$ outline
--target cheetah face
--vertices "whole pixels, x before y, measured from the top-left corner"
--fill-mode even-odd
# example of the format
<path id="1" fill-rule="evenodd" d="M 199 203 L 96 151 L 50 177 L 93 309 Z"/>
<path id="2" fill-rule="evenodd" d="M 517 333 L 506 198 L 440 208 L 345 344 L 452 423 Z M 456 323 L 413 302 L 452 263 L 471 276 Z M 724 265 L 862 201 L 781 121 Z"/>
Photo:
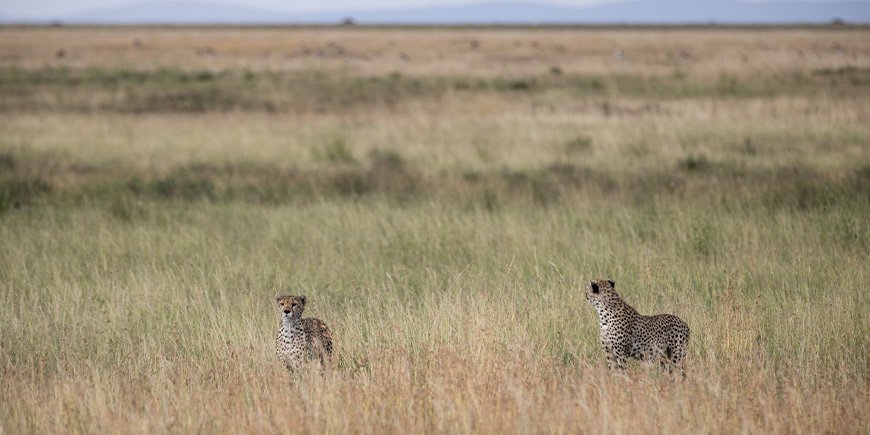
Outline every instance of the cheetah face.
<path id="1" fill-rule="evenodd" d="M 586 287 L 586 291 L 585 295 L 587 300 L 594 305 L 599 302 L 605 299 L 615 292 L 615 282 L 611 280 L 599 280 L 601 279 L 589 282 Z"/>
<path id="2" fill-rule="evenodd" d="M 300 296 L 290 295 L 276 295 L 275 299 L 279 313 L 283 317 L 289 317 L 295 319 L 300 319 L 306 302 L 306 298 L 304 295 Z"/>

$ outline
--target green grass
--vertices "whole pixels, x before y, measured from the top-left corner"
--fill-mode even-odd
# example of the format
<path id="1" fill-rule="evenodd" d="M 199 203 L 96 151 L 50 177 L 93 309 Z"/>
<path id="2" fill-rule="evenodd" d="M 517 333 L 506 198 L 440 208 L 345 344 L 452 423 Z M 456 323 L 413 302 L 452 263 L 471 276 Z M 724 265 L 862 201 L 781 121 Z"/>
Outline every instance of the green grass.
<path id="1" fill-rule="evenodd" d="M 307 294 L 312 303 L 308 313 L 328 321 L 338 339 L 338 382 L 385 382 L 395 375 L 395 364 L 408 364 L 413 376 L 462 376 L 442 367 L 446 352 L 471 353 L 462 370 L 499 360 L 501 367 L 521 361 L 531 386 L 555 377 L 584 376 L 601 358 L 594 315 L 581 293 L 582 281 L 603 275 L 615 279 L 624 296 L 643 312 L 677 312 L 692 328 L 689 388 L 716 388 L 706 382 L 727 382 L 734 388 L 760 376 L 765 386 L 836 391 L 833 406 L 844 406 L 850 390 L 863 384 L 868 368 L 866 272 L 864 261 L 868 254 L 867 203 L 846 205 L 828 210 L 776 211 L 754 206 L 737 210 L 704 202 L 667 200 L 645 207 L 600 204 L 586 207 L 503 208 L 497 214 L 436 204 L 403 206 L 377 201 L 358 203 L 326 200 L 316 205 L 262 208 L 205 202 L 144 204 L 137 220 L 120 219 L 99 207 L 52 207 L 8 212 L 0 229 L 4 305 L 7 311 L 1 337 L 7 389 L 56 383 L 58 375 L 83 380 L 82 395 L 115 394 L 122 409 L 159 391 L 173 402 L 161 411 L 196 417 L 207 411 L 183 411 L 186 401 L 175 383 L 184 382 L 204 394 L 207 385 L 248 392 L 253 403 L 269 399 L 247 390 L 237 377 L 271 376 L 272 293 L 283 291 Z M 186 422 L 180 429 L 247 427 L 252 423 L 221 417 L 209 424 Z M 75 427 L 75 420 L 118 424 L 96 418 L 94 409 L 43 399 L 84 413 L 61 420 Z M 388 373 L 378 369 L 385 352 L 402 352 Z M 21 403 L 5 408 L 4 420 L 27 415 Z M 32 416 L 12 427 L 37 429 L 47 424 Z M 116 373 L 127 387 L 113 387 L 101 374 Z M 781 398 L 790 406 L 816 416 L 819 410 Z M 696 428 L 711 414 L 700 410 L 691 421 Z M 737 413 L 753 412 L 751 407 L 738 406 Z M 317 404 L 317 395 L 301 403 Z"/>
<path id="2" fill-rule="evenodd" d="M 590 357 L 596 354 L 595 324 L 580 291 L 582 281 L 598 276 L 614 277 L 627 298 L 646 311 L 674 310 L 681 313 L 697 332 L 691 350 L 697 365 L 716 349 L 715 338 L 728 333 L 717 329 L 723 294 L 732 291 L 757 318 L 757 337 L 773 363 L 791 365 L 797 370 L 813 370 L 818 376 L 860 379 L 866 371 L 866 343 L 834 358 L 829 350 L 863 341 L 864 329 L 847 326 L 868 324 L 861 307 L 868 302 L 861 285 L 867 279 L 862 260 L 868 253 L 867 203 L 814 211 L 770 213 L 760 208 L 736 210 L 694 203 L 664 203 L 641 208 L 603 205 L 588 208 L 504 209 L 497 214 L 432 205 L 401 207 L 380 202 L 356 205 L 330 201 L 301 207 L 254 208 L 203 203 L 145 205 L 135 222 L 115 218 L 110 210 L 74 208 L 12 213 L 4 218 L 2 279 L 6 288 L 4 304 L 15 319 L 2 330 L 5 355 L 12 366 L 29 367 L 42 357 L 55 370 L 59 364 L 107 364 L 137 337 L 150 340 L 173 355 L 219 351 L 196 338 L 215 321 L 258 328 L 266 342 L 272 328 L 269 294 L 287 288 L 313 295 L 316 309 L 340 330 L 375 326 L 382 314 L 375 306 L 401 304 L 404 310 L 427 310 L 421 302 L 443 292 L 480 292 L 505 303 L 501 298 L 516 299 L 505 314 L 524 317 L 523 325 L 566 323 L 573 327 L 535 330 L 553 357 L 581 343 Z M 421 326 L 398 325 L 412 345 L 431 333 Z M 352 317 L 362 317 L 363 326 L 344 323 L 349 311 L 370 306 Z M 60 340 L 81 344 L 63 352 Z M 365 341 L 349 348 L 364 349 Z M 172 334 L 161 332 L 172 324 Z"/>
<path id="3" fill-rule="evenodd" d="M 231 71 L 212 72 L 208 70 L 188 71 L 176 68 L 162 68 L 152 71 L 131 69 L 69 68 L 26 69 L 15 67 L 0 68 L 0 90 L 6 95 L 0 103 L 0 111 L 52 111 L 145 113 L 170 111 L 194 113 L 237 110 L 270 112 L 352 110 L 367 106 L 393 107 L 407 101 L 442 98 L 451 93 L 469 94 L 486 93 L 512 98 L 550 99 L 592 97 L 631 97 L 653 99 L 682 99 L 715 97 L 750 98 L 792 95 L 846 97 L 867 96 L 870 83 L 870 69 L 848 66 L 835 69 L 818 69 L 808 75 L 785 72 L 767 73 L 761 76 L 739 77 L 723 72 L 713 80 L 703 78 L 693 79 L 682 73 L 669 76 L 641 74 L 559 74 L 545 73 L 535 76 L 505 77 L 448 77 L 409 76 L 396 72 L 385 75 L 368 76 L 336 71 L 273 72 Z"/>

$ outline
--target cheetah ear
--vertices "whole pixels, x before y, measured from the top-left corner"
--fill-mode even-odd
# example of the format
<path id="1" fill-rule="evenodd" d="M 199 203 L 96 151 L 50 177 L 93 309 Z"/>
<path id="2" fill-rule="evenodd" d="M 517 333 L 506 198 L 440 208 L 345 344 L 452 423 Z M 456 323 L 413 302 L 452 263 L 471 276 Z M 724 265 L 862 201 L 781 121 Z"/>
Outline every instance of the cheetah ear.
<path id="1" fill-rule="evenodd" d="M 281 297 L 277 292 L 275 295 L 275 301 L 278 302 Z"/>
<path id="2" fill-rule="evenodd" d="M 614 288 L 615 290 L 615 282 L 612 280 L 608 280 L 608 282 L 613 290 Z"/>
<path id="3" fill-rule="evenodd" d="M 591 288 L 593 293 L 598 293 L 599 291 L 599 287 L 597 283 L 593 282 L 591 284 Z"/>
<path id="4" fill-rule="evenodd" d="M 303 295 L 301 296 L 300 297 L 301 302 L 304 306 L 306 303 L 306 297 L 307 296 Z"/>

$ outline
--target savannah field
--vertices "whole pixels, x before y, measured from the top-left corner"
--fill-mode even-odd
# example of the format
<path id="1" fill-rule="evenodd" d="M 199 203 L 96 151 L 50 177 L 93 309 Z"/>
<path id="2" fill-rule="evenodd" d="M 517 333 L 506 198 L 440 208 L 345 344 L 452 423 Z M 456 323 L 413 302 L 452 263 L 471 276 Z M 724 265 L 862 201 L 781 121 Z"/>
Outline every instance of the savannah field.
<path id="1" fill-rule="evenodd" d="M 870 424 L 870 27 L 755 28 L 83 28 L 1 27 L 0 49 L 0 433 L 787 433 L 868 434 Z M 692 328 L 684 382 L 635 361 L 624 374 L 606 370 L 595 313 L 582 294 L 586 280 L 612 278 L 623 297 L 643 314 L 674 312 Z M 335 366 L 322 374 L 288 375 L 273 355 L 276 314 L 272 298 L 278 291 L 308 295 L 306 314 L 326 321 L 336 340 Z"/>

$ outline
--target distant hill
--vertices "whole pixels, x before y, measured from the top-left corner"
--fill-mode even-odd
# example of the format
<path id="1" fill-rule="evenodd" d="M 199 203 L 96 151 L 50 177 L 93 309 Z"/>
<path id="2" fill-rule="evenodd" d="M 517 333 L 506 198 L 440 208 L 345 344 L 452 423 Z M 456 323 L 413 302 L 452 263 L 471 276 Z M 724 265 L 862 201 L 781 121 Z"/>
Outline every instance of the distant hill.
<path id="1" fill-rule="evenodd" d="M 772 23 L 828 23 L 836 19 L 851 23 L 870 23 L 870 1 L 811 2 L 803 1 L 743 2 L 731 0 L 631 0 L 622 2 L 586 7 L 570 7 L 533 3 L 511 2 L 493 2 L 462 6 L 401 9 L 365 10 L 301 14 L 264 10 L 229 4 L 216 5 L 191 1 L 151 1 L 108 9 L 97 10 L 69 16 L 14 19 L 0 19 L 5 22 L 42 22 L 57 21 L 72 24 L 333 24 L 348 18 L 359 24 L 640 24 L 742 23 L 749 24 Z"/>
<path id="2" fill-rule="evenodd" d="M 870 23 L 870 2 L 852 1 L 823 3 L 799 1 L 789 1 L 758 3 L 749 3 L 730 0 L 634 0 L 581 8 L 576 8 L 530 3 L 496 2 L 465 6 L 396 10 L 370 11 L 341 14 L 322 14 L 297 17 L 301 20 L 319 22 L 334 22 L 347 15 L 359 23 L 421 23 L 474 24 L 505 23 L 536 24 L 546 23 L 565 24 L 577 23 L 582 24 L 705 23 L 828 23 L 837 18 L 853 23 Z"/>

